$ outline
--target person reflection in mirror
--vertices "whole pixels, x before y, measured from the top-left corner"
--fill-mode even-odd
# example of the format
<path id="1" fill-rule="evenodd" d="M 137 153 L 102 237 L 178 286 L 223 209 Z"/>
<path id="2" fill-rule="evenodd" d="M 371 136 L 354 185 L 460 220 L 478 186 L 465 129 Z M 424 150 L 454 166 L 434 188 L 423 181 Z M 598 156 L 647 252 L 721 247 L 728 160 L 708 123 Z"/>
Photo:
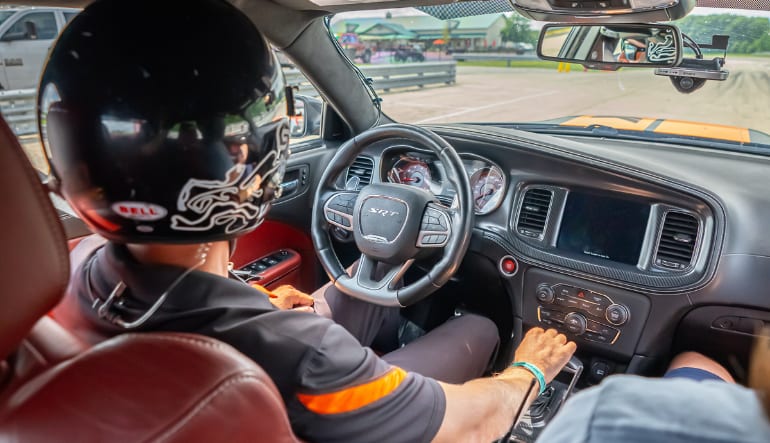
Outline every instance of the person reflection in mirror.
<path id="1" fill-rule="evenodd" d="M 617 61 L 621 63 L 642 63 L 646 61 L 646 44 L 639 40 L 632 38 L 626 38 L 621 41 L 621 50 Z"/>
<path id="2" fill-rule="evenodd" d="M 234 163 L 241 164 L 245 164 L 248 156 L 248 145 L 244 143 L 239 143 L 235 142 L 227 145 L 227 149 L 232 158 Z"/>
<path id="3" fill-rule="evenodd" d="M 630 38 L 624 38 L 621 42 L 621 50 L 617 61 L 624 63 L 637 63 L 644 62 L 646 58 L 646 44 L 638 39 Z"/>

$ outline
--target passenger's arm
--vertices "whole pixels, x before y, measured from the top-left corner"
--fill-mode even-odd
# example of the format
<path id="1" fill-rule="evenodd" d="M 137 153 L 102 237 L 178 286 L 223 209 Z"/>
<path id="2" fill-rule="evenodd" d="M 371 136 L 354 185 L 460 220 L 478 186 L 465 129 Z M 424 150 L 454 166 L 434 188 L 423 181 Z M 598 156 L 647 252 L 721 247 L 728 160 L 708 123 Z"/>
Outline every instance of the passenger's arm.
<path id="1" fill-rule="evenodd" d="M 520 367 L 507 369 L 494 377 L 473 380 L 461 385 L 440 383 L 446 398 L 446 409 L 443 421 L 433 442 L 489 442 L 500 438 L 509 430 L 522 403 L 525 408 L 536 398 L 539 386 L 536 380 L 530 395 L 526 397 L 529 386 L 534 377 L 529 371 Z M 565 336 L 552 329 L 544 331 L 540 328 L 534 328 L 527 333 L 515 354 L 515 360 L 533 364 L 543 371 L 547 382 L 551 381 L 569 360 L 576 348 L 575 342 L 568 342 Z"/>

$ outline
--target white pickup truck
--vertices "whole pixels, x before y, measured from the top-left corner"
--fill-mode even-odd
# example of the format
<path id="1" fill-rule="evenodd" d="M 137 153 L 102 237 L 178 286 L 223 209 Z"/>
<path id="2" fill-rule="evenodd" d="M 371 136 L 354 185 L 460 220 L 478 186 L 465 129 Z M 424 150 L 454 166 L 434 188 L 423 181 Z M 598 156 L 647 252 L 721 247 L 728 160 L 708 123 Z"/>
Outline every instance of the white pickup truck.
<path id="1" fill-rule="evenodd" d="M 36 88 L 42 68 L 48 52 L 57 37 L 68 21 L 80 12 L 80 9 L 68 8 L 30 7 L 0 7 L 0 89 L 10 90 L 17 89 Z"/>

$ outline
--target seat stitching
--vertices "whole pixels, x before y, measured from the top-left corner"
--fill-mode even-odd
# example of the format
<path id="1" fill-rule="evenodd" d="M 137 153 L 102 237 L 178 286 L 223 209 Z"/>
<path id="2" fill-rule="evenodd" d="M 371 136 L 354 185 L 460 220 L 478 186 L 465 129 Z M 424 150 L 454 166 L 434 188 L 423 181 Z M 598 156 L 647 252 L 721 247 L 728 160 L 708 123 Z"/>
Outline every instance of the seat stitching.
<path id="1" fill-rule="evenodd" d="M 169 341 L 188 344 L 205 347 L 218 350 L 229 349 L 232 347 L 205 337 L 187 337 L 183 336 L 154 334 L 151 335 L 139 333 L 128 333 L 120 335 L 116 338 L 124 341 L 129 339 L 145 341 L 159 341 L 157 340 Z"/>

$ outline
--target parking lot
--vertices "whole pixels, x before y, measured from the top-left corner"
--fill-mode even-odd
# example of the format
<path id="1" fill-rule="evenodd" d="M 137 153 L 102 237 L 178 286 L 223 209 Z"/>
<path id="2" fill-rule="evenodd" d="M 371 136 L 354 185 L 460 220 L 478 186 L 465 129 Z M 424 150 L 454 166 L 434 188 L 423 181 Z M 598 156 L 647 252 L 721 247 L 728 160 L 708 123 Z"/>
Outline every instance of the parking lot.
<path id="1" fill-rule="evenodd" d="M 732 72 L 725 82 L 710 81 L 693 94 L 682 94 L 676 91 L 667 77 L 657 76 L 649 69 L 626 69 L 617 72 L 581 71 L 560 72 L 555 69 L 478 67 L 458 65 L 456 84 L 447 86 L 431 86 L 420 89 L 382 94 L 384 111 L 397 121 L 425 124 L 451 122 L 516 122 L 539 121 L 574 115 L 611 115 L 678 119 L 747 127 L 770 134 L 770 120 L 767 103 L 752 97 L 765 97 L 770 95 L 770 58 L 736 58 L 728 62 L 727 69 Z M 23 145 L 37 168 L 47 170 L 43 151 L 35 136 L 22 137 Z"/>
<path id="2" fill-rule="evenodd" d="M 770 119 L 766 102 L 755 98 L 770 96 L 770 58 L 730 58 L 726 67 L 731 73 L 726 82 L 709 81 L 700 89 L 690 94 L 676 92 L 668 77 L 655 76 L 652 69 L 625 69 L 615 72 L 573 70 L 561 73 L 555 69 L 503 68 L 457 66 L 457 84 L 449 86 L 435 86 L 417 90 L 382 94 L 384 111 L 397 121 L 421 123 L 460 122 L 507 122 L 544 120 L 573 115 L 612 115 L 669 118 L 748 127 L 770 133 Z"/>

